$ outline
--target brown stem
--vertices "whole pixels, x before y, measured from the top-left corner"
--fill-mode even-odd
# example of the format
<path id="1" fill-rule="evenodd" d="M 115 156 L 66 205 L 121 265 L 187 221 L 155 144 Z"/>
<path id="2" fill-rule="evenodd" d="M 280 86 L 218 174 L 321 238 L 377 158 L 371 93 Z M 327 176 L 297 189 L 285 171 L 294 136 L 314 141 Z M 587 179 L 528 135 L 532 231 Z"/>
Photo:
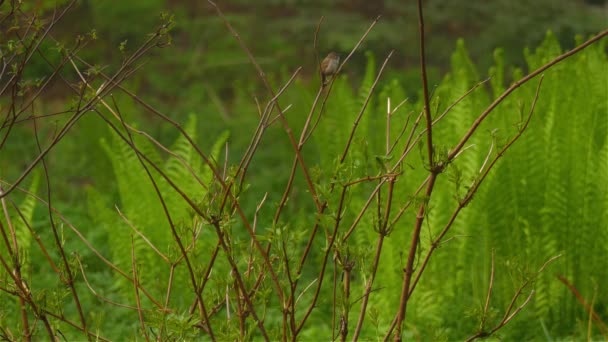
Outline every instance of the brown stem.
<path id="1" fill-rule="evenodd" d="M 562 54 L 535 70 L 512 85 L 490 104 L 487 108 L 473 123 L 468 131 L 464 135 L 454 149 L 448 154 L 448 159 L 452 159 L 457 155 L 479 126 L 490 113 L 506 98 L 515 90 L 532 79 L 539 75 L 544 71 L 571 56 L 579 52 L 608 35 L 608 29 L 603 31 L 602 31 L 585 42 L 573 49 Z"/>
<path id="2" fill-rule="evenodd" d="M 98 259 L 128 281 L 132 282 L 131 277 L 125 272 L 112 263 L 99 252 L 84 236 L 73 224 L 56 209 L 51 207 L 53 214 L 60 218 L 64 225 L 70 228 L 76 235 Z M 163 308 L 163 305 L 157 301 L 150 293 L 150 292 L 139 283 L 140 289 L 153 304 L 159 308 Z M 48 207 L 48 204 L 45 200 L 34 194 L 16 185 L 15 189 L 25 194 L 34 198 L 39 202 Z M 5 184 L 10 186 L 10 183 L 0 180 L 0 183 Z"/>
<path id="3" fill-rule="evenodd" d="M 152 175 L 141 154 L 136 147 L 132 136 L 126 125 L 120 112 L 117 112 L 119 116 L 120 121 L 124 128 L 127 134 L 127 138 L 121 135 L 121 136 L 135 152 L 140 164 L 146 173 L 155 191 L 163 210 L 165 216 L 169 225 L 170 230 L 188 269 L 188 273 L 193 290 L 198 297 L 201 315 L 207 323 L 207 330 L 211 339 L 215 340 L 214 334 L 209 320 L 203 299 L 199 292 L 194 269 L 183 243 L 178 233 L 165 200 L 156 181 Z M 109 121 L 105 121 L 114 129 L 115 127 Z M 116 128 L 115 132 L 119 132 Z"/>
<path id="4" fill-rule="evenodd" d="M 572 293 L 579 302 L 589 314 L 592 319 L 596 324 L 601 333 L 604 337 L 608 337 L 608 328 L 599 315 L 595 311 L 592 306 L 587 303 L 584 298 L 576 288 L 567 278 L 562 275 L 558 275 L 557 277 Z"/>
<path id="5" fill-rule="evenodd" d="M 530 291 L 523 303 L 513 310 L 513 308 L 525 289 L 541 274 L 548 265 L 560 257 L 562 255 L 557 255 L 547 260 L 536 273 L 534 277 L 526 279 L 519 287 L 513 296 L 505 312 L 501 321 L 488 331 L 481 329 L 475 334 L 467 339 L 465 340 L 468 342 L 481 338 L 485 338 L 491 336 L 497 331 L 501 329 L 506 325 L 523 310 L 524 307 L 527 306 L 535 294 L 534 290 Z"/>
<path id="6" fill-rule="evenodd" d="M 343 279 L 343 293 L 342 314 L 340 318 L 340 341 L 345 342 L 347 338 L 348 334 L 348 326 L 350 307 L 350 299 L 351 277 L 352 279 L 351 273 L 354 262 L 349 260 L 347 255 L 344 261 L 343 270 L 344 268 Z"/>
<path id="7" fill-rule="evenodd" d="M 384 217 L 382 221 L 382 225 L 378 231 L 378 235 L 379 235 L 372 267 L 372 272 L 370 280 L 367 282 L 363 297 L 360 311 L 356 327 L 353 335 L 352 342 L 357 341 L 363 325 L 364 319 L 366 314 L 367 306 L 374 281 L 379 264 L 380 257 L 384 239 L 388 233 L 390 227 L 388 226 L 393 196 L 393 189 L 396 178 L 392 178 L 389 182 L 389 187 L 387 196 L 387 200 Z"/>
<path id="8" fill-rule="evenodd" d="M 78 108 L 72 116 L 67 121 L 49 145 L 38 154 L 34 159 L 17 178 L 0 196 L 0 198 L 4 197 L 11 193 L 32 171 L 41 161 L 59 142 L 85 113 L 94 108 L 99 99 L 109 92 L 114 86 L 115 82 L 122 82 L 122 77 L 128 66 L 133 63 L 147 51 L 155 45 L 154 42 L 159 37 L 158 33 L 153 35 L 133 54 L 127 59 L 111 79 L 111 82 L 107 83 L 98 90 L 98 96 L 94 97 L 86 102 L 83 106 Z M 64 58 L 64 62 L 67 62 L 68 58 Z M 58 67 L 56 71 L 58 74 Z"/>
<path id="9" fill-rule="evenodd" d="M 144 321 L 143 310 L 141 306 L 141 302 L 137 283 L 138 285 L 139 279 L 138 281 L 137 264 L 135 255 L 134 240 L 131 236 L 131 248 L 132 270 L 132 277 L 134 286 L 133 287 L 134 289 L 135 299 L 137 307 L 137 311 L 140 325 L 142 334 L 143 334 L 146 341 L 149 341 L 150 339 L 148 335 Z"/>
<path id="10" fill-rule="evenodd" d="M 304 315 L 297 327 L 296 331 L 294 334 L 295 337 L 300 332 L 309 316 L 314 308 L 319 297 L 324 277 L 328 259 L 331 252 L 337 236 L 338 230 L 342 217 L 343 206 L 345 201 L 345 197 L 347 192 L 347 187 L 343 187 L 338 205 L 336 221 L 334 225 L 334 230 L 324 254 L 319 273 L 317 286 L 311 302 Z"/>
<path id="11" fill-rule="evenodd" d="M 392 50 L 385 59 L 373 83 L 372 84 L 367 96 L 353 124 L 353 128 L 352 128 L 344 150 L 340 159 L 340 163 L 343 163 L 347 155 L 352 141 L 359 123 L 365 111 L 373 93 L 382 74 L 387 64 L 395 50 Z"/>
<path id="12" fill-rule="evenodd" d="M 453 224 L 458 216 L 461 210 L 470 202 L 482 183 L 486 178 L 497 162 L 506 152 L 522 135 L 527 128 L 532 117 L 538 98 L 543 78 L 541 77 L 527 118 L 523 125 L 515 136 L 509 140 L 497 154 L 479 178 L 473 185 L 465 197 L 460 202 L 458 206 L 442 230 L 432 243 L 423 262 L 420 266 L 416 277 L 409 291 L 409 295 L 411 295 L 417 284 L 429 261 L 432 254 L 438 246 Z"/>
<path id="13" fill-rule="evenodd" d="M 422 0 L 418 0 L 418 13 L 420 53 L 420 68 L 422 81 L 423 91 L 424 108 L 426 125 L 427 146 L 427 150 L 429 161 L 429 166 L 432 171 L 435 166 L 435 161 L 433 160 L 432 121 L 429 97 L 425 55 L 425 44 L 424 21 L 422 5 Z"/>
<path id="14" fill-rule="evenodd" d="M 495 255 L 494 250 L 492 250 L 491 257 L 491 271 L 488 288 L 485 305 L 484 305 L 481 322 L 480 327 L 480 331 L 483 331 L 485 329 L 485 325 L 487 318 L 489 307 L 490 302 L 492 294 L 493 287 L 495 274 Z"/>
<path id="15" fill-rule="evenodd" d="M 411 279 L 413 272 L 413 266 L 420 237 L 420 233 L 423 221 L 426 213 L 426 209 L 436 181 L 438 174 L 432 171 L 428 182 L 425 194 L 425 199 L 419 207 L 414 228 L 412 232 L 412 236 L 410 242 L 410 246 L 406 265 L 404 269 L 404 276 L 400 302 L 396 322 L 396 328 L 397 330 L 394 336 L 394 341 L 401 341 L 401 335 L 403 322 L 405 318 L 409 296 L 409 291 Z"/>
<path id="16" fill-rule="evenodd" d="M 275 105 L 279 113 L 279 118 L 287 134 L 302 171 L 316 206 L 319 211 L 321 206 L 313 183 L 301 153 L 298 149 L 298 145 L 296 141 L 291 128 L 288 124 L 283 111 L 277 102 Z M 251 63 L 255 68 L 259 75 L 267 90 L 272 97 L 276 96 L 274 91 L 269 83 L 263 70 L 257 62 L 249 49 L 240 38 L 239 34 L 234 29 L 218 6 L 213 1 L 209 0 L 208 1 L 215 9 L 219 17 L 223 20 L 225 25 L 236 39 L 241 47 L 246 53 Z"/>
<path id="17" fill-rule="evenodd" d="M 88 336 L 88 329 L 85 317 L 79 297 L 74 284 L 74 275 L 69 263 L 54 220 L 52 213 L 52 193 L 48 167 L 45 158 L 42 158 L 41 160 L 47 185 L 47 206 L 49 217 L 49 219 L 52 230 L 55 243 L 61 257 L 67 278 L 65 279 L 60 279 L 70 290 L 76 307 L 83 330 Z M 34 134 L 39 154 L 42 150 L 38 136 L 36 120 L 34 120 Z M 61 275 L 60 278 L 64 278 Z"/>

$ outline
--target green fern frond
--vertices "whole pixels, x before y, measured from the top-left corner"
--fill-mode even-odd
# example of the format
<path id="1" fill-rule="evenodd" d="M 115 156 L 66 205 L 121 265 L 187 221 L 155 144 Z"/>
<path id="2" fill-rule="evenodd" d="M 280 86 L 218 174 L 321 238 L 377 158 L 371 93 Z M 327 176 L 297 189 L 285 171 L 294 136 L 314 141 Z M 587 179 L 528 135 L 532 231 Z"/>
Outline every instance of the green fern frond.
<path id="1" fill-rule="evenodd" d="M 14 225 L 16 238 L 19 248 L 19 255 L 23 274 L 27 274 L 31 270 L 30 249 L 31 249 L 32 237 L 29 227 L 33 227 L 34 210 L 35 210 L 37 202 L 36 198 L 32 196 L 26 196 L 18 206 L 21 215 L 15 213 L 11 219 Z M 32 176 L 32 181 L 28 189 L 29 192 L 34 194 L 37 192 L 40 182 L 40 172 L 34 172 Z"/>

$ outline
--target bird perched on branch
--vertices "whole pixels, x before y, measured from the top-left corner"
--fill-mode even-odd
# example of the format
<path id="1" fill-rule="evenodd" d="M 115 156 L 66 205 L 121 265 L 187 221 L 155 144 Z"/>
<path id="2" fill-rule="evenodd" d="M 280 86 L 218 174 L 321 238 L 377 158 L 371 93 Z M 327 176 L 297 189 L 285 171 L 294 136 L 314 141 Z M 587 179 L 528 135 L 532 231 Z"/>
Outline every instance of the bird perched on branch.
<path id="1" fill-rule="evenodd" d="M 322 85 L 325 86 L 327 82 L 326 81 L 328 76 L 334 75 L 338 70 L 340 60 L 340 56 L 335 52 L 330 52 L 323 60 L 321 64 L 321 69 Z"/>

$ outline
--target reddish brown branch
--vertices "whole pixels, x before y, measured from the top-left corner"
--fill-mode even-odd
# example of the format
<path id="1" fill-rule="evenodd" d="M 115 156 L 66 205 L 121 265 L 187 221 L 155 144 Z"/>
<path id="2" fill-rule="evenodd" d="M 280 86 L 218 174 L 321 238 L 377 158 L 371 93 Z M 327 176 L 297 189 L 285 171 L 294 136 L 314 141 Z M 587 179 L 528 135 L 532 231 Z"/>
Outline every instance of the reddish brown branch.
<path id="1" fill-rule="evenodd" d="M 440 243 L 452 226 L 461 211 L 472 199 L 474 195 L 478 190 L 480 186 L 489 174 L 498 161 L 506 152 L 522 135 L 527 128 L 532 117 L 539 95 L 543 78 L 542 76 L 538 85 L 535 94 L 529 113 L 526 120 L 515 136 L 509 140 L 497 154 L 492 161 L 475 182 L 465 197 L 460 202 L 458 206 L 452 214 L 447 223 L 439 234 L 434 240 L 430 247 L 424 260 L 420 266 L 416 277 L 409 290 L 409 295 L 411 295 L 427 265 L 433 252 L 437 249 Z"/>
<path id="2" fill-rule="evenodd" d="M 591 317 L 600 331 L 600 332 L 605 338 L 608 337 L 608 328 L 599 315 L 595 311 L 592 305 L 589 305 L 584 298 L 573 284 L 569 282 L 569 281 L 565 276 L 561 275 L 557 275 L 557 277 L 571 292 Z"/>
<path id="3" fill-rule="evenodd" d="M 485 338 L 492 335 L 505 326 L 517 316 L 529 303 L 535 294 L 534 290 L 532 289 L 522 304 L 513 309 L 526 288 L 543 272 L 546 267 L 562 255 L 557 255 L 547 260 L 540 268 L 533 277 L 526 279 L 518 288 L 511 300 L 500 322 L 497 323 L 493 328 L 488 331 L 484 330 L 484 326 L 487 310 L 485 307 L 484 310 L 482 324 L 478 332 L 466 340 L 468 342 L 473 341 L 479 338 Z M 488 298 L 486 302 L 487 307 L 493 281 L 491 278 Z"/>
<path id="4" fill-rule="evenodd" d="M 464 135 L 456 146 L 448 155 L 448 160 L 452 159 L 457 155 L 479 126 L 492 111 L 506 98 L 515 90 L 532 79 L 539 75 L 544 71 L 571 56 L 579 52 L 608 35 L 608 29 L 599 33 L 580 45 L 573 49 L 564 53 L 538 68 L 512 85 L 490 104 L 487 108 L 473 123 L 468 131 Z"/>
<path id="5" fill-rule="evenodd" d="M 306 165 L 294 136 L 292 130 L 287 121 L 283 111 L 277 102 L 275 105 L 279 113 L 279 118 L 286 132 L 302 170 L 303 174 L 316 206 L 318 210 L 322 209 L 313 183 Z M 261 79 L 270 95 L 274 98 L 276 95 L 267 78 L 264 71 L 257 62 L 250 50 L 241 39 L 239 35 L 232 26 L 218 6 L 213 1 L 209 0 L 208 1 L 215 9 L 219 17 L 224 21 L 225 25 L 236 39 L 241 47 L 247 55 L 251 63 L 255 68 L 260 78 Z"/>
<path id="6" fill-rule="evenodd" d="M 133 286 L 135 297 L 137 311 L 142 334 L 143 334 L 146 341 L 150 341 L 150 339 L 147 332 L 143 314 L 143 309 L 142 309 L 140 297 L 138 289 L 139 278 L 137 269 L 137 265 L 135 253 L 134 240 L 131 236 L 131 249 L 132 271 L 132 277 L 134 286 Z"/>
<path id="7" fill-rule="evenodd" d="M 423 91 L 424 109 L 426 126 L 427 148 L 427 152 L 429 160 L 429 166 L 432 171 L 435 166 L 435 162 L 433 159 L 432 124 L 432 120 L 429 96 L 425 54 L 425 34 L 424 19 L 422 5 L 422 0 L 418 0 L 418 17 L 419 29 L 420 59 L 420 70 L 421 74 Z"/>

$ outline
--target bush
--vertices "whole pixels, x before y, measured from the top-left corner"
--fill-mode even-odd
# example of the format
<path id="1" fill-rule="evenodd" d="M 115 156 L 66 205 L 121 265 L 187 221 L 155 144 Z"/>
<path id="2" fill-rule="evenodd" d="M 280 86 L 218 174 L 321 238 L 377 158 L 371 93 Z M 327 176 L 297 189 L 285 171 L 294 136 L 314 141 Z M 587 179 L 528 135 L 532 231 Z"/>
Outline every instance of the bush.
<path id="1" fill-rule="evenodd" d="M 284 83 L 278 86 L 257 70 L 268 93 L 252 102 L 244 86 L 235 88 L 232 110 L 248 114 L 237 118 L 215 113 L 222 107 L 204 104 L 190 114 L 167 116 L 136 94 L 137 80 L 127 83 L 142 55 L 170 41 L 171 17 L 165 15 L 160 27 L 114 65 L 99 68 L 80 57 L 80 50 L 95 42 L 93 33 L 79 38 L 71 45 L 58 43 L 59 58 L 46 62 L 50 68 L 40 84 L 28 81 L 32 53 L 43 55 L 44 24 L 29 32 L 21 25 L 12 34 L 18 50 L 2 45 L 3 57 L 16 65 L 1 78 L 3 123 L 0 132 L 2 263 L 1 305 L 10 315 L 0 316 L 0 333 L 7 339 L 51 338 L 209 340 L 348 338 L 475 339 L 499 332 L 503 338 L 517 340 L 596 337 L 607 334 L 602 321 L 608 299 L 599 286 L 608 275 L 600 257 L 608 252 L 608 222 L 608 183 L 607 104 L 605 31 L 578 45 L 566 61 L 557 38 L 550 33 L 536 50 L 523 52 L 530 73 L 506 65 L 502 49 L 495 52 L 489 80 L 484 81 L 461 40 L 451 58 L 451 70 L 434 89 L 420 90 L 413 101 L 405 100 L 413 85 L 383 77 L 389 57 L 380 64 L 370 52 L 360 85 L 354 88 L 347 75 L 338 75 L 327 87 L 279 76 Z M 76 95 L 57 109 L 39 96 L 50 90 L 50 81 L 59 82 Z M 199 87 L 183 91 L 195 95 Z"/>

